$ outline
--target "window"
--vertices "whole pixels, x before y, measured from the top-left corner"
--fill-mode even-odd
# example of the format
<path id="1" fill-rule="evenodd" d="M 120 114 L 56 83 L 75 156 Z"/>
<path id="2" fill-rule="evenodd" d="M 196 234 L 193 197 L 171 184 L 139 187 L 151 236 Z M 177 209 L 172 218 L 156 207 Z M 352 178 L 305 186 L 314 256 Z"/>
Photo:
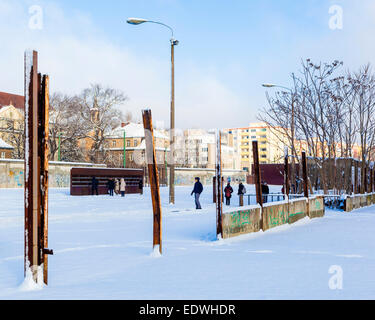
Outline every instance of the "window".
<path id="1" fill-rule="evenodd" d="M 266 148 L 262 148 L 261 150 L 262 152 L 266 152 L 268 150 Z"/>
<path id="2" fill-rule="evenodd" d="M 112 141 L 112 146 L 115 147 L 116 147 L 116 141 L 114 141 L 116 140 Z"/>
<path id="3" fill-rule="evenodd" d="M 5 152 L 1 152 L 1 154 L 0 158 L 5 158 Z"/>
<path id="4" fill-rule="evenodd" d="M 134 147 L 137 147 L 138 143 L 138 141 L 136 140 L 134 140 Z"/>
<path id="5" fill-rule="evenodd" d="M 251 139 L 256 139 L 256 136 L 252 136 Z"/>
<path id="6" fill-rule="evenodd" d="M 251 132 L 256 132 L 256 129 L 252 129 Z"/>
<path id="7" fill-rule="evenodd" d="M 131 153 L 130 156 L 130 161 L 133 161 L 134 159 L 133 153 Z"/>
<path id="8" fill-rule="evenodd" d="M 261 155 L 261 158 L 267 158 L 267 155 Z"/>
<path id="9" fill-rule="evenodd" d="M 127 147 L 130 147 L 130 141 L 127 141 L 126 143 Z"/>

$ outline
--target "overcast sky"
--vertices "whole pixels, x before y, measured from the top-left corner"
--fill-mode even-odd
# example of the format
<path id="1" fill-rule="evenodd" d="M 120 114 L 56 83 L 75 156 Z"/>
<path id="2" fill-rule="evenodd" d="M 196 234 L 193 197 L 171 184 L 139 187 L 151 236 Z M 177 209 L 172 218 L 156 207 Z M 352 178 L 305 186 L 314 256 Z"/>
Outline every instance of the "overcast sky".
<path id="1" fill-rule="evenodd" d="M 23 52 L 28 48 L 39 50 L 40 71 L 51 76 L 51 90 L 77 94 L 92 83 L 99 83 L 122 90 L 130 97 L 123 110 L 131 110 L 139 119 L 142 108 L 152 108 L 155 123 L 165 121 L 165 126 L 169 127 L 170 93 L 170 31 L 157 25 L 149 24 L 134 26 L 126 24 L 126 17 L 141 17 L 164 22 L 174 27 L 176 37 L 181 43 L 176 49 L 176 124 L 178 128 L 195 127 L 208 128 L 246 126 L 255 120 L 260 107 L 266 104 L 265 91 L 260 85 L 266 81 L 286 86 L 290 85 L 290 72 L 298 72 L 301 59 L 308 58 L 318 61 L 344 60 L 345 68 L 356 68 L 368 62 L 375 63 L 375 0 L 306 0 L 302 1 L 280 0 L 142 0 L 74 1 L 70 0 L 42 1 L 0 0 L 0 90 L 23 95 Z M 332 5 L 339 5 L 343 10 L 343 28 L 333 30 L 328 23 L 333 16 L 328 12 Z M 43 29 L 30 28 L 30 19 L 35 17 L 35 12 L 29 14 L 29 8 L 37 4 L 43 11 Z M 31 25 L 35 27 L 35 20 L 31 20 Z"/>

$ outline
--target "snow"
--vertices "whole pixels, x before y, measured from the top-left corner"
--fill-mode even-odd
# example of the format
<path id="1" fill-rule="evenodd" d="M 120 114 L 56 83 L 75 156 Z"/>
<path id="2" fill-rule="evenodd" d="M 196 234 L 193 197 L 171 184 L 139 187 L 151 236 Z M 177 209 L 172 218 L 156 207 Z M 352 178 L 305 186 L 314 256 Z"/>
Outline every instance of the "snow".
<path id="1" fill-rule="evenodd" d="M 0 138 L 0 149 L 15 149 L 10 145 L 5 142 L 5 141 Z"/>
<path id="2" fill-rule="evenodd" d="M 158 256 L 158 248 L 152 249 L 152 208 L 149 188 L 145 188 L 144 195 L 128 195 L 124 198 L 104 196 L 86 197 L 70 197 L 68 189 L 51 189 L 49 207 L 49 247 L 54 250 L 54 256 L 49 256 L 49 287 L 40 286 L 30 281 L 30 276 L 24 280 L 23 261 L 23 189 L 0 189 L 0 299 L 261 299 L 375 299 L 375 207 L 362 208 L 349 213 L 327 210 L 326 217 L 312 220 L 305 218 L 292 225 L 284 225 L 265 232 L 259 232 L 225 240 L 216 240 L 216 219 L 215 206 L 212 202 L 212 187 L 207 186 L 201 198 L 203 210 L 196 212 L 193 199 L 190 195 L 192 187 L 176 187 L 176 206 L 168 206 L 168 188 L 161 188 L 161 197 L 163 209 L 163 256 Z M 328 284 L 332 275 L 328 272 L 332 266 L 340 266 L 343 270 L 343 290 L 331 290 Z M 238 196 L 232 198 L 233 210 L 238 206 Z M 270 186 L 271 192 L 277 192 L 281 188 Z M 255 186 L 245 186 L 249 192 L 253 192 Z"/>

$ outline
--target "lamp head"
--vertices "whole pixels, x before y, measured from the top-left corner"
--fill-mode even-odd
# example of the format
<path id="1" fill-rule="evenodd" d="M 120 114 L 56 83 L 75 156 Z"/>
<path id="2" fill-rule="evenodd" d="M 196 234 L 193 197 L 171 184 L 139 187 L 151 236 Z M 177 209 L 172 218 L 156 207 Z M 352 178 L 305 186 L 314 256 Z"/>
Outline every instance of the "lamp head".
<path id="1" fill-rule="evenodd" d="M 128 20 L 127 18 L 127 23 L 134 25 L 138 25 L 143 23 L 148 22 L 148 20 L 140 18 L 129 18 Z"/>
<path id="2" fill-rule="evenodd" d="M 268 88 L 272 88 L 276 86 L 277 85 L 271 84 L 265 83 L 267 84 L 262 84 L 263 87 Z"/>

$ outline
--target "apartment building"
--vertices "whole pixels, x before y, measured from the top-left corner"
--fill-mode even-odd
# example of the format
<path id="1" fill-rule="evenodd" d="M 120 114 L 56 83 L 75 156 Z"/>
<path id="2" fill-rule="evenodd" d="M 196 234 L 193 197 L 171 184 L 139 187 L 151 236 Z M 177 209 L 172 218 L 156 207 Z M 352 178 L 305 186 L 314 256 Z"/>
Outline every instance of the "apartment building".
<path id="1" fill-rule="evenodd" d="M 250 123 L 248 127 L 224 129 L 224 131 L 232 135 L 233 137 L 233 146 L 235 150 L 235 154 L 239 161 L 241 169 L 250 172 L 250 169 L 253 162 L 252 155 L 252 141 L 258 141 L 260 164 L 275 163 L 282 163 L 284 155 L 284 147 L 287 142 L 287 137 L 281 128 L 273 128 L 264 123 Z"/>

